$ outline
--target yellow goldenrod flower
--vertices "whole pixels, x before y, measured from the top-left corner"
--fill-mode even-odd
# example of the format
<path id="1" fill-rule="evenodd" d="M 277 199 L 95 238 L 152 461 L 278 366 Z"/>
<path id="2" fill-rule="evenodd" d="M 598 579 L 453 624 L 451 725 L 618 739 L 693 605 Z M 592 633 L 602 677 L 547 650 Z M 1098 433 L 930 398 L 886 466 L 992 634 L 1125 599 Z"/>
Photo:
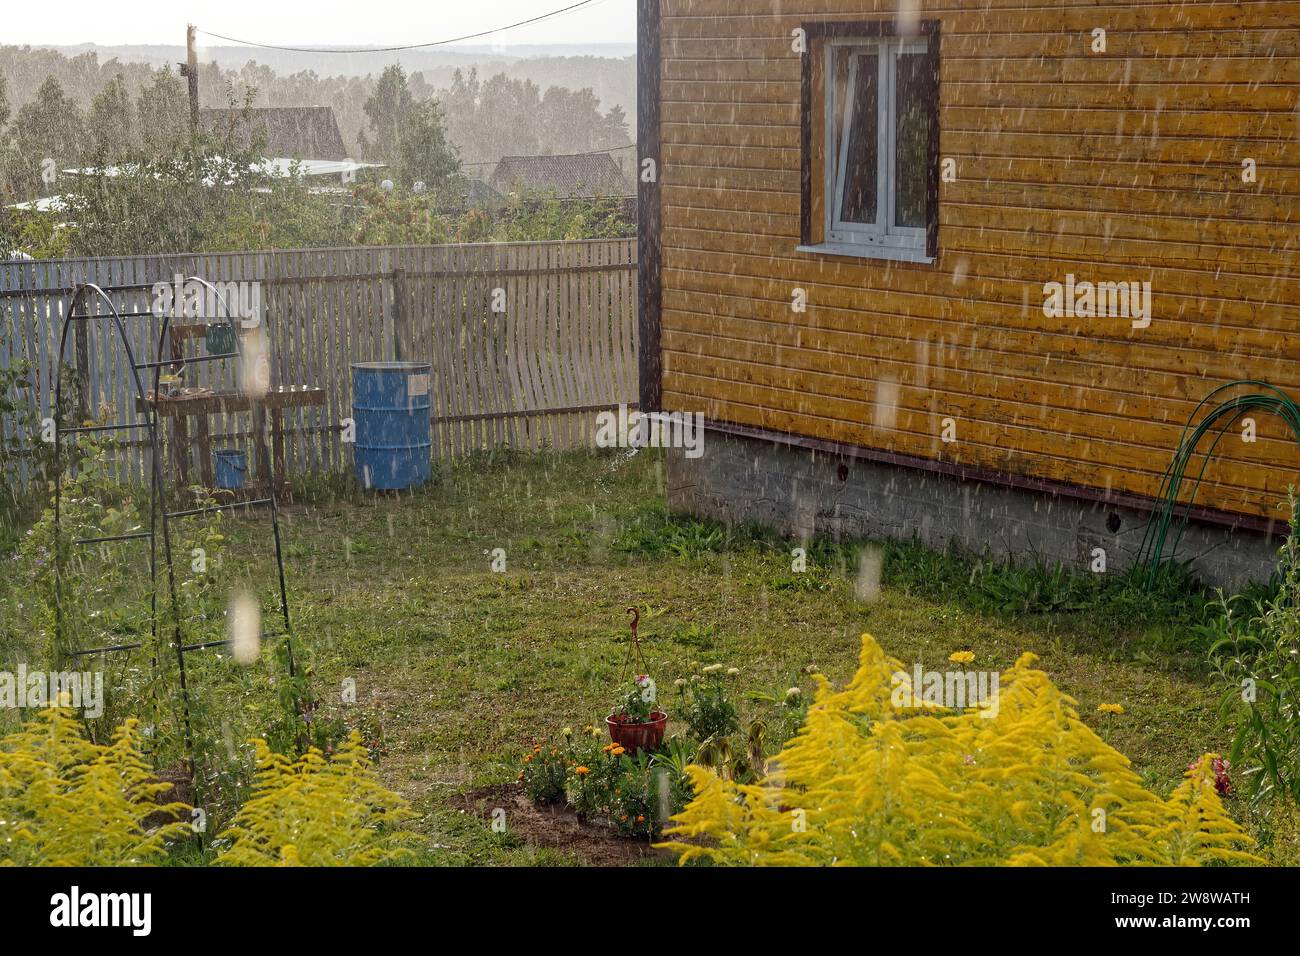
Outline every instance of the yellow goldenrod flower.
<path id="1" fill-rule="evenodd" d="M 1194 865 L 1263 862 L 1249 851 L 1253 841 L 1221 803 L 1212 757 L 1202 758 L 1168 797 L 1147 790 L 1127 759 L 1082 722 L 1074 700 L 1060 691 L 1027 653 L 999 675 L 1001 705 L 996 711 L 967 709 L 942 719 L 903 714 L 895 698 L 901 664 L 867 636 L 862 642 L 857 673 L 845 687 L 835 690 L 822 677 L 802 727 L 771 762 L 780 769 L 750 785 L 740 785 L 704 765 L 687 768 L 693 798 L 669 823 L 662 843 L 685 863 L 700 857 L 717 865 L 1052 865 Z M 1101 835 L 1086 827 L 1059 823 L 1079 818 L 1081 810 L 1103 805 L 1126 824 Z M 1089 768 L 1088 774 L 1039 774 L 1045 748 L 1062 764 Z M 812 833 L 815 813 L 817 839 L 790 839 L 792 810 Z M 1123 713 L 1121 704 L 1099 707 L 1103 713 Z M 1002 839 L 1013 827 L 1017 834 L 1013 846 Z"/>
<path id="2" fill-rule="evenodd" d="M 1124 708 L 1122 704 L 1116 703 L 1101 703 L 1098 708 L 1098 712 L 1103 713 L 1107 713 L 1119 715 L 1124 713 Z"/>

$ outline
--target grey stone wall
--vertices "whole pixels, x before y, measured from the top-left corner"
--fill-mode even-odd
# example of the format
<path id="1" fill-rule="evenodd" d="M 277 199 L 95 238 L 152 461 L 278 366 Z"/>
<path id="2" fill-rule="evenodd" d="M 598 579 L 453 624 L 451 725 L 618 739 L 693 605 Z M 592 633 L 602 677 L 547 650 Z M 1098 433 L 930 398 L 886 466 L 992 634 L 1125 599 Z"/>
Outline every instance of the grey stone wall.
<path id="1" fill-rule="evenodd" d="M 1148 515 L 1143 512 L 871 462 L 708 430 L 700 458 L 688 459 L 680 449 L 668 449 L 666 471 L 669 508 L 729 523 L 760 522 L 798 540 L 819 534 L 830 537 L 916 539 L 937 550 L 954 543 L 966 551 L 1023 564 L 1031 562 L 1089 570 L 1094 548 L 1105 549 L 1108 573 L 1131 568 L 1142 543 Z M 1275 564 L 1278 540 L 1259 532 L 1189 522 L 1175 557 L 1193 560 L 1193 568 L 1205 582 L 1235 590 L 1250 581 L 1267 579 Z"/>

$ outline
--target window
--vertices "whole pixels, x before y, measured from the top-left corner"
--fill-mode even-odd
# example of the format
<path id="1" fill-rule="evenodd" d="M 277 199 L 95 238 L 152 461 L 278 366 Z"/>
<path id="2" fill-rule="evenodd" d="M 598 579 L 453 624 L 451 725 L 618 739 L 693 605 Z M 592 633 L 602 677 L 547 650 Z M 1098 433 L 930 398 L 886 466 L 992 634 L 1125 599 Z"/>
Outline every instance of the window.
<path id="1" fill-rule="evenodd" d="M 827 33 L 805 56 L 805 109 L 821 110 L 818 117 L 805 116 L 804 235 L 801 250 L 927 262 L 937 254 L 937 86 L 934 80 L 938 35 L 894 36 L 879 25 L 815 24 L 808 30 Z M 811 76 L 814 56 L 818 70 L 817 102 L 813 102 Z M 812 222 L 813 190 L 819 190 L 819 222 Z M 810 134 L 814 125 L 821 127 L 817 144 Z M 869 35 L 863 27 L 878 26 L 879 35 Z"/>

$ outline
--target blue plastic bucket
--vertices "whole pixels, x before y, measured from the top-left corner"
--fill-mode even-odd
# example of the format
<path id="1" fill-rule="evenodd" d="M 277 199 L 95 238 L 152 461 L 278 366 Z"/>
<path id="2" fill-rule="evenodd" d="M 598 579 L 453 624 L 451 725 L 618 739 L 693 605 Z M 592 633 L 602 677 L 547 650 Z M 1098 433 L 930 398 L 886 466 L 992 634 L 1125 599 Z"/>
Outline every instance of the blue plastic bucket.
<path id="1" fill-rule="evenodd" d="M 358 480 L 364 488 L 385 490 L 406 489 L 427 483 L 431 473 L 430 386 L 430 365 L 426 363 L 400 362 L 374 362 L 352 364 L 353 410 L 355 426 L 354 465 Z"/>
<path id="2" fill-rule="evenodd" d="M 213 452 L 216 487 L 224 489 L 239 489 L 244 487 L 247 470 L 246 455 L 244 451 L 236 449 L 220 449 Z"/>

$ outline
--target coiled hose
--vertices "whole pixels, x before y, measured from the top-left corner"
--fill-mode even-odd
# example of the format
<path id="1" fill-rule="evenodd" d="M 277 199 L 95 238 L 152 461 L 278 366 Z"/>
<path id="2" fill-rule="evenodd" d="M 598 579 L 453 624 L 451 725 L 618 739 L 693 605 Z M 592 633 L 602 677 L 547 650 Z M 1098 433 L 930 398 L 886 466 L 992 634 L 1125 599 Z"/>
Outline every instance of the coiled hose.
<path id="1" fill-rule="evenodd" d="M 1237 380 L 1215 388 L 1201 400 L 1187 420 L 1177 450 L 1164 475 L 1157 498 L 1158 505 L 1149 517 L 1139 557 L 1139 566 L 1146 565 L 1145 587 L 1149 590 L 1155 585 L 1162 567 L 1173 559 L 1186 526 L 1207 465 L 1217 445 L 1230 428 L 1247 412 L 1270 413 L 1279 417 L 1288 425 L 1295 440 L 1300 446 L 1300 409 L 1286 393 L 1265 382 L 1254 380 Z M 1190 465 L 1202 438 L 1217 427 L 1217 433 L 1206 450 L 1181 512 L 1181 517 L 1177 517 L 1178 505 Z M 1255 388 L 1261 390 L 1219 402 L 1197 423 L 1203 409 L 1224 391 L 1241 387 Z M 1176 523 L 1171 541 L 1169 536 Z"/>

